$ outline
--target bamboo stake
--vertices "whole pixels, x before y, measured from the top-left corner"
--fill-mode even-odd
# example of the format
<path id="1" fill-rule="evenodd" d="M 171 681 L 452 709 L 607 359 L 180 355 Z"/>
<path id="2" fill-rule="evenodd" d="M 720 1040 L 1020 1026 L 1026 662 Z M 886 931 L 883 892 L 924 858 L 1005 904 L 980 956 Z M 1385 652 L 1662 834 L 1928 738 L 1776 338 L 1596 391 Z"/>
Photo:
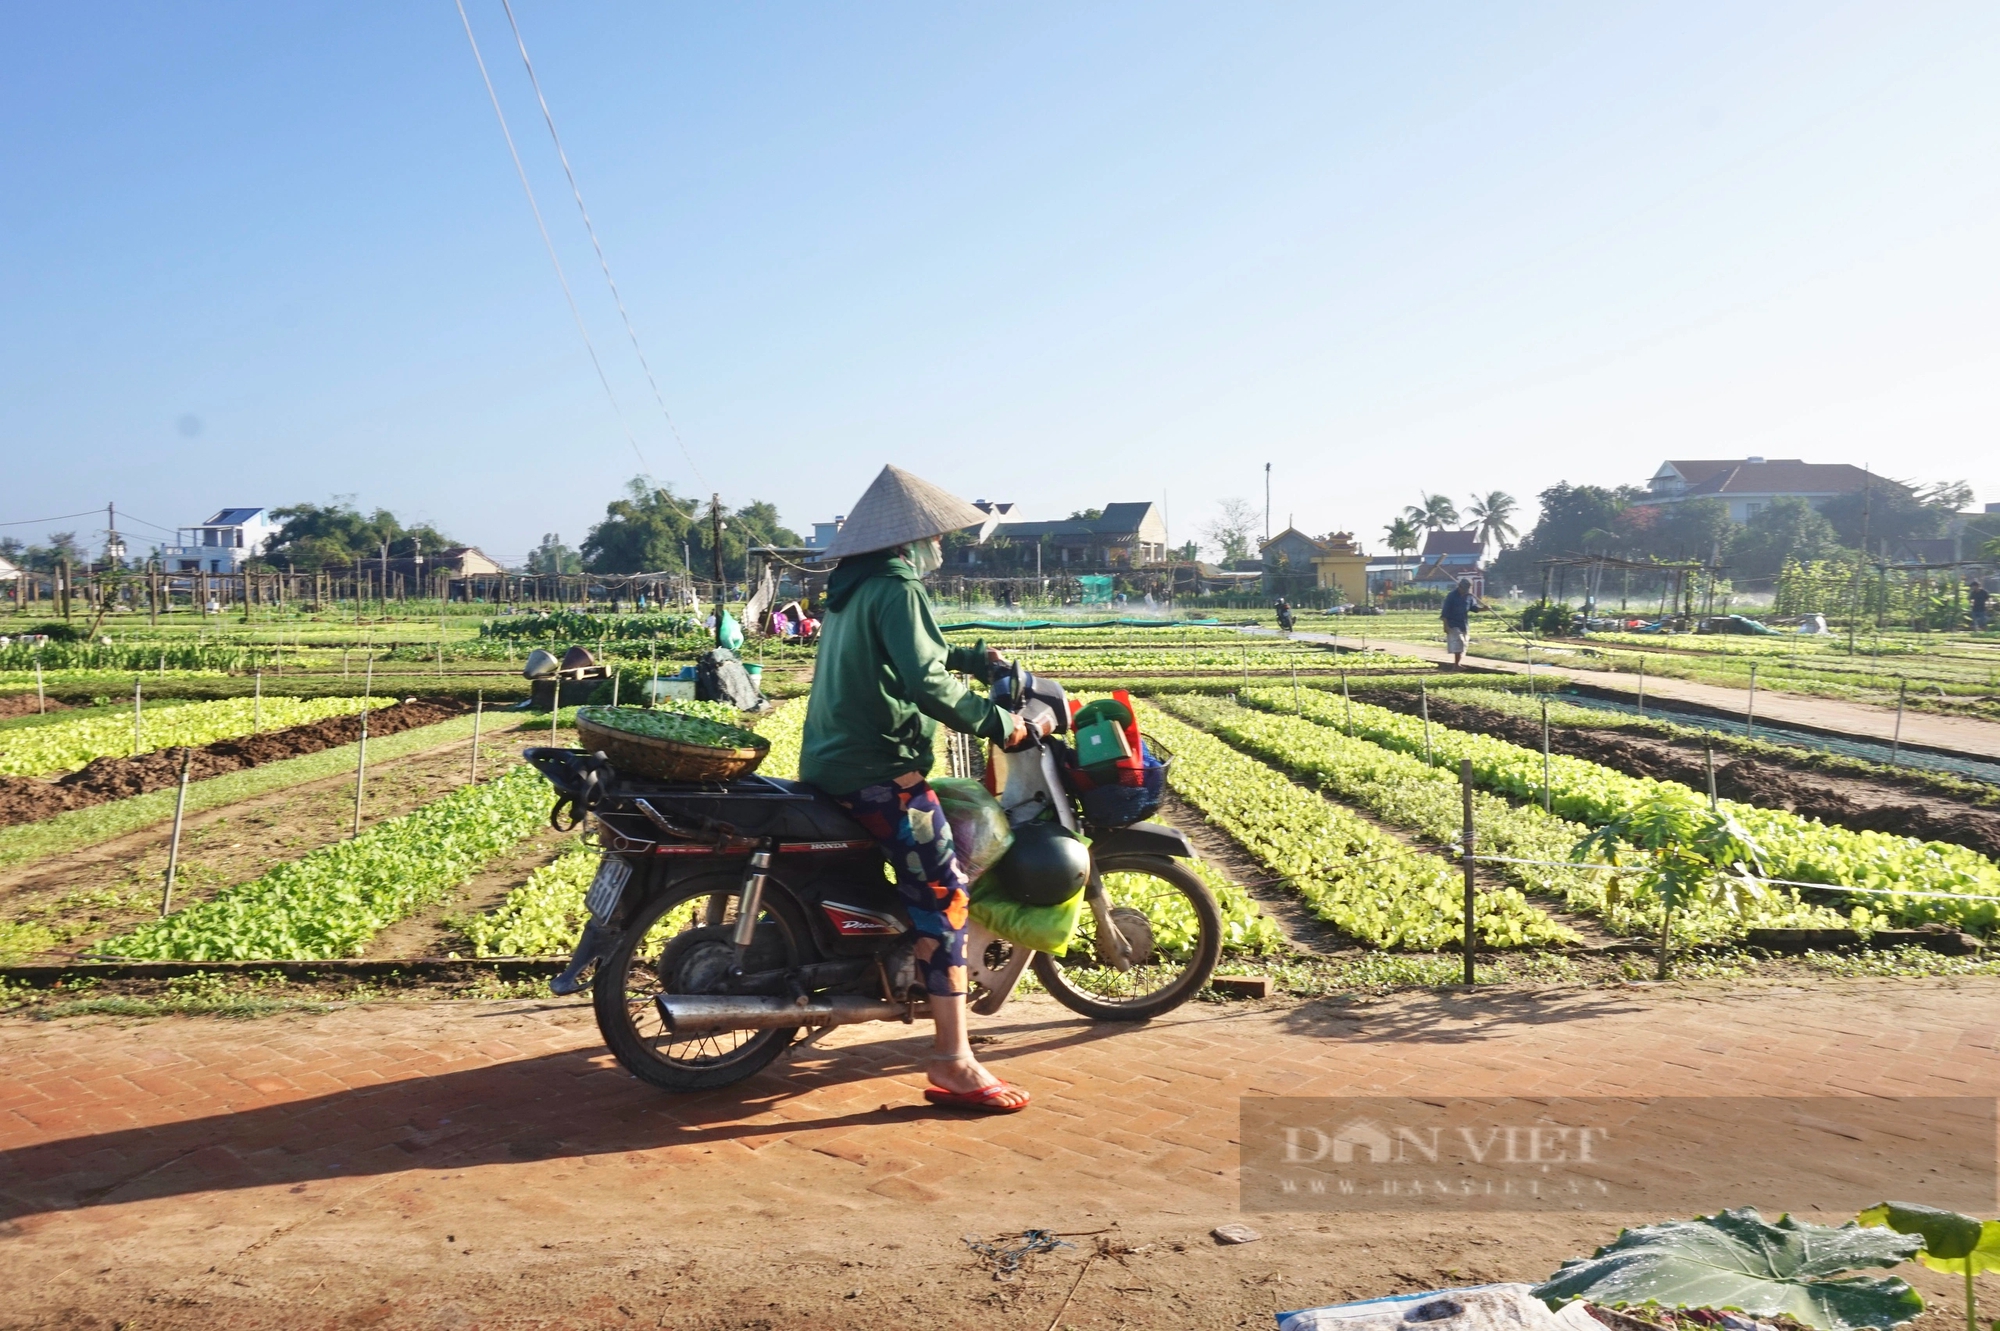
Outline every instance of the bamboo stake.
<path id="1" fill-rule="evenodd" d="M 36 679 L 36 687 L 38 702 L 38 713 L 46 713 L 46 703 L 41 663 L 38 654 L 35 665 Z"/>
<path id="2" fill-rule="evenodd" d="M 171 835 L 169 860 L 166 871 L 160 914 L 163 919 L 170 913 L 172 895 L 175 883 L 183 822 L 186 796 L 190 775 L 193 747 L 186 745 L 179 780 Z"/>
<path id="3" fill-rule="evenodd" d="M 1427 682 L 1420 680 L 1420 702 L 1423 724 L 1426 767 L 1434 766 L 1428 705 Z"/>
<path id="4" fill-rule="evenodd" d="M 1754 731 L 1754 707 L 1756 692 L 1756 683 L 1758 664 L 1753 662 L 1750 666 L 1749 677 L 1749 688 L 1746 713 L 1745 732 L 1746 737 L 1750 737 Z"/>
<path id="5" fill-rule="evenodd" d="M 476 692 L 475 722 L 472 740 L 471 767 L 470 778 L 472 782 L 477 783 L 480 752 L 480 732 L 483 713 L 483 688 Z"/>
<path id="6" fill-rule="evenodd" d="M 351 838 L 358 838 L 361 828 L 365 783 L 365 771 L 368 716 L 368 710 L 364 707 L 361 716 L 360 735 L 357 756 L 357 768 L 353 822 Z"/>
<path id="7" fill-rule="evenodd" d="M 1552 792 L 1550 772 L 1550 725 L 1547 698 L 1545 694 L 1541 700 L 1542 726 L 1543 804 L 1545 812 L 1550 812 L 1552 804 Z"/>
<path id="8" fill-rule="evenodd" d="M 1639 716 L 1643 717 L 1645 702 L 1645 657 L 1642 652 L 1639 663 L 1638 700 L 1637 707 Z"/>
<path id="9" fill-rule="evenodd" d="M 1712 740 L 1704 740 L 1704 755 L 1707 792 L 1711 810 L 1716 810 L 1718 805 Z"/>
<path id="10" fill-rule="evenodd" d="M 253 701 L 253 733 L 261 733 L 261 669 L 255 672 L 255 689 Z"/>
<path id="11" fill-rule="evenodd" d="M 1472 761 L 1462 757 L 1460 767 L 1463 819 L 1462 833 L 1463 899 L 1463 982 L 1469 986 L 1475 983 L 1476 918 L 1475 835 Z"/>
<path id="12" fill-rule="evenodd" d="M 1892 764 L 1899 762 L 1900 734 L 1905 710 L 1907 689 L 1907 678 L 1900 679 L 1894 734 L 1892 740 Z"/>
<path id="13" fill-rule="evenodd" d="M 1343 670 L 1341 674 L 1341 681 L 1345 718 L 1345 726 L 1347 735 L 1351 738 L 1353 734 L 1353 727 L 1352 714 L 1347 672 Z"/>
<path id="14" fill-rule="evenodd" d="M 138 756 L 142 750 L 142 719 L 141 682 L 135 678 L 133 701 L 133 756 Z"/>

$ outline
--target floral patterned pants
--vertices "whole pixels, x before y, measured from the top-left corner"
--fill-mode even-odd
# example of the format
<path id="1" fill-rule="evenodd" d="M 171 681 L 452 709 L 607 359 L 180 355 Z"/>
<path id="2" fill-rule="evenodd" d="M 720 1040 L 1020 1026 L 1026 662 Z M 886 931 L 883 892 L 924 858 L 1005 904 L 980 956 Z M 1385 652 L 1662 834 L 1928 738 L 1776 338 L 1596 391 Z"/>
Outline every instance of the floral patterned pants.
<path id="1" fill-rule="evenodd" d="M 954 997 L 967 992 L 966 945 L 969 904 L 968 883 L 957 855 L 947 817 L 928 782 L 920 780 L 906 787 L 891 781 L 869 786 L 847 796 L 834 796 L 879 843 L 891 867 L 899 892 L 918 937 L 914 959 L 927 994 Z"/>

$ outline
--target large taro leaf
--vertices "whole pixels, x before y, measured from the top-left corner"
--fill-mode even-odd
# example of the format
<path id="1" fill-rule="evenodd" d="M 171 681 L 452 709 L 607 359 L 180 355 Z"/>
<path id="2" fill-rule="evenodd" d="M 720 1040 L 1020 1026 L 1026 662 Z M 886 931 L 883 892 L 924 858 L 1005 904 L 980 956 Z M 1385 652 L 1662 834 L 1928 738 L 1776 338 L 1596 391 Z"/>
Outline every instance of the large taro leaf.
<path id="1" fill-rule="evenodd" d="M 1894 1327 L 1913 1319 L 1923 1308 L 1922 1298 L 1899 1277 L 1839 1276 L 1857 1267 L 1892 1267 L 1917 1254 L 1922 1240 L 1884 1228 L 1847 1225 L 1837 1228 L 1800 1223 L 1785 1215 L 1773 1224 L 1748 1207 L 1713 1216 L 1630 1229 L 1588 1259 L 1571 1260 L 1532 1293 L 1555 1304 L 1579 1297 L 1614 1307 L 1653 1303 L 1668 1307 L 1727 1308 L 1760 1318 L 1784 1314 L 1823 1331 Z"/>
<path id="2" fill-rule="evenodd" d="M 2000 1269 L 2000 1221 L 1983 1221 L 1954 1212 L 1909 1203 L 1883 1202 L 1857 1215 L 1857 1223 L 1866 1226 L 1884 1226 L 1897 1232 L 1920 1236 L 1925 1247 L 1919 1259 L 1932 1269 L 1962 1274 Z"/>

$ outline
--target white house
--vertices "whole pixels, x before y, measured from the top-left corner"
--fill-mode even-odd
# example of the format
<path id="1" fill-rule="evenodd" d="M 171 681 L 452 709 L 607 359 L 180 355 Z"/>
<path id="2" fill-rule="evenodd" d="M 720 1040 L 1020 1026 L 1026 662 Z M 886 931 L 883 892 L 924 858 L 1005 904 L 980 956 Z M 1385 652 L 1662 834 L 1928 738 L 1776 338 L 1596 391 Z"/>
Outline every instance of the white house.
<path id="1" fill-rule="evenodd" d="M 224 508 L 202 524 L 176 530 L 176 543 L 162 549 L 163 566 L 166 572 L 228 574 L 239 572 L 246 561 L 264 552 L 281 527 L 263 507 Z"/>

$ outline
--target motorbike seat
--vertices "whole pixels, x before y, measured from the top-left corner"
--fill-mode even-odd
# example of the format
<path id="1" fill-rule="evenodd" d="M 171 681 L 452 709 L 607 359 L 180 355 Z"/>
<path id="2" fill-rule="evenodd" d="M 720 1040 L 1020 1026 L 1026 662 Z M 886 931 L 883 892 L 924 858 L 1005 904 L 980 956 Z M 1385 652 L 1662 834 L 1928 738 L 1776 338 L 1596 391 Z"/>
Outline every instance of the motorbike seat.
<path id="1" fill-rule="evenodd" d="M 760 776 L 721 790 L 709 787 L 678 791 L 667 788 L 646 795 L 663 813 L 703 818 L 731 825 L 745 836 L 772 837 L 787 841 L 825 841 L 871 839 L 870 834 L 842 806 L 818 789 L 800 781 Z"/>

